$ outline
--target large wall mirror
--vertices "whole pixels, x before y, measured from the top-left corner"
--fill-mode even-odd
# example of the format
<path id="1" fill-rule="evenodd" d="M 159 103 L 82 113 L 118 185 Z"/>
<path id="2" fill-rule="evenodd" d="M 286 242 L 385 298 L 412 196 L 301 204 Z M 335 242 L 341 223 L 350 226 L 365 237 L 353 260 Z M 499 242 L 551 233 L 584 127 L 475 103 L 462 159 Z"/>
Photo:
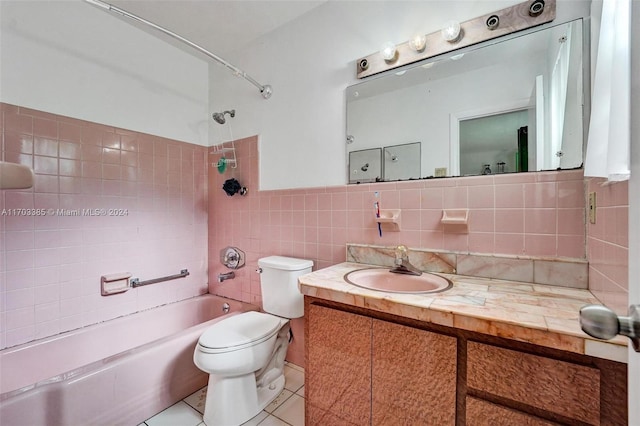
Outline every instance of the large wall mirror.
<path id="1" fill-rule="evenodd" d="M 579 168 L 583 162 L 584 118 L 585 87 L 588 90 L 588 33 L 582 18 L 563 24 L 549 27 L 502 41 L 496 40 L 428 60 L 398 71 L 391 71 L 347 88 L 347 158 L 353 158 L 350 152 L 381 149 L 419 142 L 420 178 L 448 176 L 460 176 Z M 402 162 L 412 156 L 397 156 L 392 166 L 400 171 L 403 167 Z M 395 174 L 385 176 L 381 173 L 377 180 L 401 180 L 407 177 Z M 349 183 L 361 182 L 353 172 L 355 165 L 349 164 Z"/>

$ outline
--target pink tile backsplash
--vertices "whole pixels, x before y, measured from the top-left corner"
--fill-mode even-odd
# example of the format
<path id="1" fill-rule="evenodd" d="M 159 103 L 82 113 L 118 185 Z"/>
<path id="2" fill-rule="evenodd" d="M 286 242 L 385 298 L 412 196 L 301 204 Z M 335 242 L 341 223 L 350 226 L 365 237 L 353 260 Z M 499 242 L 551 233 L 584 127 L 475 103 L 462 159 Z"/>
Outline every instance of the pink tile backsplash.
<path id="1" fill-rule="evenodd" d="M 627 315 L 628 305 L 628 182 L 606 183 L 604 179 L 596 178 L 587 178 L 588 191 L 596 193 L 596 224 L 588 223 L 587 230 L 589 273 L 589 288 L 599 300 L 621 315 Z"/>
<path id="2" fill-rule="evenodd" d="M 239 240 L 259 250 L 251 256 L 256 260 L 261 256 L 273 254 L 263 248 L 278 249 L 277 254 L 313 258 L 319 268 L 343 260 L 344 242 L 386 244 L 403 243 L 424 248 L 517 255 L 521 254 L 553 257 L 560 256 L 585 258 L 584 213 L 584 196 L 582 172 L 578 170 L 555 173 L 541 173 L 542 180 L 538 181 L 535 173 L 525 177 L 514 175 L 512 181 L 507 176 L 383 183 L 337 187 L 272 191 L 250 191 L 247 197 L 228 197 L 220 190 L 214 189 L 210 197 L 210 209 L 217 217 L 210 221 L 210 249 L 216 251 Z M 254 180 L 257 172 L 257 148 L 246 145 L 257 145 L 257 137 L 236 142 L 239 167 L 222 175 L 210 171 L 210 186 L 218 189 L 229 176 L 240 180 Z M 377 198 L 383 208 L 401 208 L 404 214 L 401 232 L 385 232 L 381 239 L 377 234 L 377 227 L 373 213 L 373 203 Z M 469 233 L 442 226 L 440 222 L 443 206 L 471 209 Z M 233 223 L 233 216 L 250 217 L 251 226 L 242 231 L 224 222 Z M 569 196 L 576 202 L 571 209 L 559 210 L 561 188 L 565 205 Z M 218 261 L 212 256 L 214 265 L 210 268 L 210 281 L 214 287 Z M 259 294 L 243 294 L 244 301 L 260 302 Z"/>
<path id="3" fill-rule="evenodd" d="M 0 103 L 0 129 L 2 136 L 2 160 L 22 163 L 34 168 L 36 179 L 34 189 L 0 191 L 0 210 L 25 209 L 54 209 L 41 216 L 0 215 L 0 348 L 8 347 L 140 310 L 205 293 L 207 289 L 207 149 L 203 147 Z M 100 275 L 128 270 L 141 279 L 173 274 L 186 267 L 191 275 L 187 278 L 132 290 L 122 295 L 100 297 Z M 98 208 L 127 210 L 125 216 L 106 216 L 66 215 L 59 210 L 71 211 Z"/>

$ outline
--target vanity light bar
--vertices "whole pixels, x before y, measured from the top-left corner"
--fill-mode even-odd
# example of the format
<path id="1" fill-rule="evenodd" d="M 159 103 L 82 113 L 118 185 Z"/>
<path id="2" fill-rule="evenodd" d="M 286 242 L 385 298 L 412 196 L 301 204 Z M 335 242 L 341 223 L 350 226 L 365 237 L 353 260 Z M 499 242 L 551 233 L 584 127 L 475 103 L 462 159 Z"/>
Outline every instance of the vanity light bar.
<path id="1" fill-rule="evenodd" d="M 423 50 L 417 51 L 412 48 L 409 41 L 396 46 L 396 52 L 393 60 L 385 60 L 379 52 L 373 53 L 356 61 L 357 77 L 359 79 L 400 67 L 445 53 L 537 26 L 553 21 L 556 16 L 556 0 L 531 0 L 479 17 L 460 23 L 461 33 L 454 42 L 444 40 L 440 30 L 426 35 L 426 42 Z"/>

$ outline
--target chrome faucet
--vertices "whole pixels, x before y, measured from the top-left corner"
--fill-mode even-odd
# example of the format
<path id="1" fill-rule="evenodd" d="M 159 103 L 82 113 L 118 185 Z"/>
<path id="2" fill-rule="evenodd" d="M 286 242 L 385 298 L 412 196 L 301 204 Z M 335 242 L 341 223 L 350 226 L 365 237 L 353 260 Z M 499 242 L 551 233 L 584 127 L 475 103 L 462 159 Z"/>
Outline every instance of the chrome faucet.
<path id="1" fill-rule="evenodd" d="M 408 254 L 408 250 L 406 246 L 402 245 L 398 245 L 395 249 L 395 266 L 389 271 L 393 273 L 412 275 L 416 275 L 418 276 L 423 273 L 409 262 Z"/>
<path id="2" fill-rule="evenodd" d="M 235 278 L 235 274 L 234 271 L 230 271 L 232 272 L 223 273 L 219 273 L 218 276 L 218 282 L 222 283 L 224 281 L 228 279 L 232 279 Z"/>

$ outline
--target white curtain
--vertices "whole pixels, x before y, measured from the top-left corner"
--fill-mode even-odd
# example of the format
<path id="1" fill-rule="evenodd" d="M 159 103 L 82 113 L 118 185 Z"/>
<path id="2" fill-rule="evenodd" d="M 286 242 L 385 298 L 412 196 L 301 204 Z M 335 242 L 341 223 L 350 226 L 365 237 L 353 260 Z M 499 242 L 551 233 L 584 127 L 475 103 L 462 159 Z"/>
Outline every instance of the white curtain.
<path id="1" fill-rule="evenodd" d="M 611 181 L 629 180 L 630 170 L 629 160 L 630 138 L 630 16 L 631 0 L 604 0 L 602 14 L 591 106 L 591 115 L 585 163 L 585 176 L 603 177 Z"/>

